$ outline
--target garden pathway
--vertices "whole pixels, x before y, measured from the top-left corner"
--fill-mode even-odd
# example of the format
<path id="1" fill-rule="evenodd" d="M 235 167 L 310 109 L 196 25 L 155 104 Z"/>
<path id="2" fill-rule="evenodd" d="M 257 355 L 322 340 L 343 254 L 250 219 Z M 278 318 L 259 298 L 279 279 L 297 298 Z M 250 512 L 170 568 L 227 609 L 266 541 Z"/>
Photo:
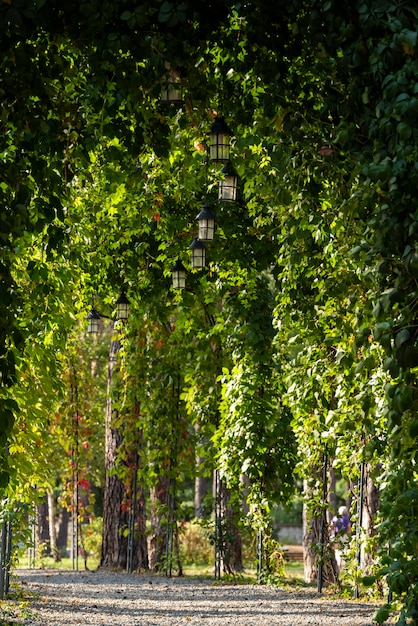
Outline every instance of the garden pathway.
<path id="1" fill-rule="evenodd" d="M 199 580 L 184 578 L 153 577 L 146 575 L 115 573 L 96 571 L 77 572 L 52 570 L 21 570 L 15 571 L 23 589 L 30 597 L 31 615 L 18 623 L 28 626 L 73 626 L 78 624 L 96 626 L 180 626 L 184 624 L 197 626 L 373 626 L 372 617 L 377 605 L 361 601 L 345 600 L 318 594 L 313 588 L 288 589 L 257 585 L 216 583 L 210 580 Z"/>

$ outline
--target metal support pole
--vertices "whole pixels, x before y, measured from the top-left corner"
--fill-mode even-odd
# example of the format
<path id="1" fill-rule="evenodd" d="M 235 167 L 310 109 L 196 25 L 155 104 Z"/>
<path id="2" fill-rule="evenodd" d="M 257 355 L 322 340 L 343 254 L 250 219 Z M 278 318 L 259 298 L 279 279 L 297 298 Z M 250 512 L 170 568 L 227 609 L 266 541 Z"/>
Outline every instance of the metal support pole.
<path id="1" fill-rule="evenodd" d="M 323 484 L 323 506 L 321 514 L 320 539 L 319 537 L 320 551 L 318 564 L 317 583 L 317 589 L 318 593 L 322 593 L 323 581 L 323 570 L 324 548 L 325 526 L 326 521 L 326 517 L 325 504 L 327 500 L 327 468 L 328 462 L 327 453 L 325 452 L 323 456 L 323 474 L 322 478 Z"/>
<path id="2" fill-rule="evenodd" d="M 74 484 L 73 504 L 72 525 L 72 569 L 78 571 L 79 568 L 78 563 L 78 483 L 78 473 L 76 473 Z"/>
<path id="3" fill-rule="evenodd" d="M 172 503 L 171 484 L 171 480 L 169 477 L 168 482 L 167 505 L 168 510 L 167 515 L 167 527 L 166 531 L 165 554 L 165 573 L 166 577 L 171 577 L 172 569 L 172 509 L 173 505 Z M 171 466 L 171 459 L 170 461 L 170 468 Z"/>
<path id="4" fill-rule="evenodd" d="M 215 555 L 215 579 L 220 580 L 221 576 L 222 545 L 222 522 L 221 499 L 221 488 L 219 471 L 215 469 L 215 539 L 214 543 Z"/>
<path id="5" fill-rule="evenodd" d="M 174 543 L 173 539 L 174 533 L 173 534 L 174 514 L 174 495 L 171 491 L 171 481 L 169 482 L 168 505 L 167 534 L 166 535 L 166 565 L 165 572 L 167 577 L 171 577 L 172 575 L 173 548 Z"/>
<path id="6" fill-rule="evenodd" d="M 260 583 L 262 579 L 263 568 L 264 552 L 263 538 L 263 534 L 262 529 L 258 531 L 257 541 L 257 545 L 258 565 L 258 579 Z"/>
<path id="7" fill-rule="evenodd" d="M 5 587 L 5 583 L 6 549 L 6 522 L 3 522 L 1 529 L 0 552 L 0 600 L 4 600 Z"/>
<path id="8" fill-rule="evenodd" d="M 137 476 L 138 454 L 136 453 L 134 472 L 132 490 L 133 488 L 132 501 L 132 505 L 130 513 L 129 533 L 128 540 L 127 569 L 126 567 L 127 573 L 132 573 L 133 567 L 134 545 L 135 522 L 136 516 L 137 494 Z"/>
<path id="9" fill-rule="evenodd" d="M 359 497 L 357 505 L 357 516 L 358 518 L 356 530 L 356 556 L 357 568 L 360 569 L 361 563 L 361 536 L 363 521 L 363 507 L 364 491 L 365 469 L 365 464 L 364 459 L 361 464 L 360 480 L 359 485 Z M 355 597 L 357 600 L 360 596 L 358 583 L 355 588 Z"/>
<path id="10" fill-rule="evenodd" d="M 71 453 L 72 469 L 73 493 L 72 529 L 72 569 L 78 570 L 78 547 L 79 539 L 78 532 L 79 492 L 78 484 L 79 476 L 79 415 L 79 406 L 78 385 L 77 374 L 73 363 L 72 370 L 71 397 L 71 404 L 73 412 L 73 440 Z"/>
<path id="11" fill-rule="evenodd" d="M 389 604 L 392 603 L 393 599 L 393 592 L 391 588 L 389 588 L 388 592 L 387 601 Z M 390 543 L 389 545 L 388 552 L 388 557 L 390 554 Z"/>
<path id="12" fill-rule="evenodd" d="M 35 513 L 30 516 L 31 540 L 31 546 L 28 552 L 28 563 L 29 569 L 33 569 L 35 567 L 36 553 L 36 518 Z"/>
<path id="13" fill-rule="evenodd" d="M 175 533 L 177 534 L 176 516 L 175 516 L 177 493 L 177 483 L 176 472 L 178 449 L 178 432 L 173 421 L 171 429 L 171 442 L 169 470 L 167 502 L 168 508 L 166 542 L 166 564 L 165 568 L 166 576 L 171 578 L 173 566 L 173 554 L 175 549 L 174 542 Z M 172 398 L 176 400 L 176 420 L 179 424 L 181 420 L 180 405 L 180 370 L 178 365 L 176 378 L 173 378 L 172 385 Z M 181 565 L 179 556 L 177 552 L 177 557 L 179 570 L 181 570 Z"/>
<path id="14" fill-rule="evenodd" d="M 10 577 L 10 570 L 12 547 L 12 523 L 10 519 L 6 524 L 7 534 L 6 551 L 5 574 L 5 594 L 7 595 L 9 591 Z"/>
<path id="15" fill-rule="evenodd" d="M 72 472 L 73 492 L 72 515 L 72 569 L 78 571 L 78 516 L 79 508 L 78 501 L 79 497 L 78 478 L 78 428 L 77 415 L 76 413 L 75 426 L 75 440 L 72 452 Z"/>

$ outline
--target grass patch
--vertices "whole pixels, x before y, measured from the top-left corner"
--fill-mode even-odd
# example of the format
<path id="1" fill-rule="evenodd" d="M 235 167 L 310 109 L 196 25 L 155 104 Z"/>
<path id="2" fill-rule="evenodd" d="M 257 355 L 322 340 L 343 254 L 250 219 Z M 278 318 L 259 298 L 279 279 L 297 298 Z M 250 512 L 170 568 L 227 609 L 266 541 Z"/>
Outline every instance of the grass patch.
<path id="1" fill-rule="evenodd" d="M 290 580 L 294 580 L 298 582 L 304 581 L 304 567 L 303 563 L 295 561 L 294 562 L 290 561 L 291 562 L 286 562 L 285 567 L 285 578 Z"/>
<path id="2" fill-rule="evenodd" d="M 43 557 L 35 559 L 34 569 L 45 569 L 68 570 L 73 570 L 73 562 L 72 558 L 63 557 L 60 561 L 56 561 L 51 557 Z M 88 570 L 96 570 L 100 562 L 98 558 L 89 557 L 87 563 Z M 28 568 L 28 562 L 26 557 L 18 558 L 14 568 Z M 83 558 L 79 558 L 78 563 L 78 570 L 83 571 L 85 570 Z"/>
<path id="3" fill-rule="evenodd" d="M 183 567 L 184 575 L 188 577 L 209 578 L 214 578 L 214 568 L 213 564 L 188 564 Z M 71 558 L 63 558 L 57 563 L 53 558 L 45 557 L 35 564 L 35 569 L 69 570 L 73 570 L 73 562 Z M 299 562 L 287 562 L 285 565 L 285 574 L 284 579 L 288 582 L 300 582 L 304 580 L 304 573 L 303 564 Z M 257 582 L 257 570 L 251 567 L 246 567 L 241 576 L 249 580 L 249 584 Z M 89 558 L 87 565 L 89 570 L 96 570 L 99 565 L 99 559 Z M 17 561 L 15 568 L 28 568 L 27 559 L 22 558 Z M 78 566 L 78 571 L 84 571 L 84 563 L 82 559 L 79 559 Z M 237 574 L 236 578 L 240 577 Z M 174 576 L 176 575 L 174 570 Z"/>
<path id="4" fill-rule="evenodd" d="M 304 570 L 303 563 L 299 562 L 287 562 L 285 565 L 285 575 L 283 579 L 283 583 L 290 584 L 295 584 L 299 585 L 304 582 Z M 213 565 L 188 565 L 183 568 L 184 575 L 189 577 L 204 578 L 214 578 L 214 569 Z M 247 567 L 242 574 L 238 574 L 234 577 L 228 576 L 223 576 L 222 580 L 241 580 L 248 584 L 257 584 L 257 572 L 255 568 Z"/>
<path id="5" fill-rule="evenodd" d="M 0 622 L 1 626 L 15 626 L 22 623 L 22 620 L 26 620 L 33 617 L 33 613 L 30 607 L 30 599 L 34 596 L 22 589 L 21 585 L 13 578 L 10 585 L 9 592 L 4 600 L 0 600 Z"/>

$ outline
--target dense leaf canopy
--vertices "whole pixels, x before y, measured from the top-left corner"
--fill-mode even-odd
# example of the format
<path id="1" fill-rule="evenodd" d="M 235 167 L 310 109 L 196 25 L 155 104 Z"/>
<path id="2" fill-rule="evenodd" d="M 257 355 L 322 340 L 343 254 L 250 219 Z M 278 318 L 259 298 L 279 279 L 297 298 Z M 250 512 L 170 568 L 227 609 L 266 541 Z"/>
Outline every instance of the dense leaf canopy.
<path id="1" fill-rule="evenodd" d="M 132 314 L 121 356 L 125 359 L 126 403 L 143 405 L 144 432 L 153 432 L 155 416 L 166 415 L 168 429 L 178 411 L 159 404 L 174 379 L 182 386 L 181 412 L 201 427 L 201 443 L 212 441 L 216 462 L 232 486 L 243 472 L 251 475 L 253 512 L 266 506 L 265 498 L 288 497 L 297 442 L 300 472 L 307 475 L 326 447 L 341 470 L 354 476 L 362 458 L 368 460 L 382 484 L 381 550 L 390 542 L 394 550 L 381 573 L 404 604 L 404 615 L 417 620 L 416 523 L 418 497 L 416 468 L 418 335 L 416 270 L 418 265 L 417 9 L 413 1 L 361 0 L 344 6 L 331 0 L 300 0 L 290 3 L 234 2 L 92 1 L 4 0 L 0 6 L 0 295 L 3 309 L 0 324 L 0 443 L 3 448 L 0 486 L 10 497 L 21 492 L 22 481 L 40 484 L 45 462 L 38 440 L 49 437 L 49 416 L 58 410 L 63 382 L 59 365 L 69 336 L 90 307 L 92 296 L 110 316 L 115 297 L 122 288 L 130 297 Z M 240 179 L 240 201 L 232 204 L 216 202 L 220 169 L 207 160 L 208 133 L 215 115 L 223 115 L 234 132 L 231 159 Z M 216 239 L 207 249 L 208 264 L 204 273 L 190 270 L 188 249 L 196 230 L 195 218 L 205 197 L 213 204 L 217 219 Z M 184 104 L 164 106 L 160 100 L 161 81 L 170 71 L 182 78 Z M 170 268 L 179 257 L 188 269 L 186 293 L 175 294 L 170 286 Z M 189 427 L 182 420 L 176 425 L 179 442 Z M 176 450 L 188 459 L 188 443 Z M 154 463 L 158 457 L 158 444 L 151 454 Z"/>

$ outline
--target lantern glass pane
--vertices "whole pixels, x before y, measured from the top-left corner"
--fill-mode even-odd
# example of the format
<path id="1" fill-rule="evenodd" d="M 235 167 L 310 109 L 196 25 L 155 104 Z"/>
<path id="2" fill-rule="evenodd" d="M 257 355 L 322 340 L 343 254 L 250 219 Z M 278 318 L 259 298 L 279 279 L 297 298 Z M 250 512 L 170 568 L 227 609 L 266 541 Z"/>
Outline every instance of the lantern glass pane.
<path id="1" fill-rule="evenodd" d="M 172 274 L 173 288 L 176 289 L 185 289 L 185 272 L 181 270 L 174 270 Z"/>
<path id="2" fill-rule="evenodd" d="M 214 237 L 214 233 L 215 219 L 205 219 L 199 220 L 198 227 L 198 238 L 203 241 L 212 241 Z"/>
<path id="3" fill-rule="evenodd" d="M 121 302 L 117 304 L 117 319 L 120 320 L 124 320 L 128 319 L 129 315 L 129 306 L 126 302 Z"/>
<path id="4" fill-rule="evenodd" d="M 182 103 L 182 92 L 180 83 L 167 81 L 167 82 L 163 84 L 161 91 L 161 101 L 165 103 Z"/>
<path id="5" fill-rule="evenodd" d="M 200 247 L 192 250 L 192 267 L 193 269 L 197 269 L 201 268 L 205 266 L 205 249 L 204 247 Z"/>
<path id="6" fill-rule="evenodd" d="M 228 134 L 219 133 L 211 133 L 210 138 L 210 160 L 216 162 L 225 163 L 229 161 L 230 151 L 230 138 Z"/>
<path id="7" fill-rule="evenodd" d="M 99 331 L 99 319 L 93 317 L 88 319 L 88 323 L 87 332 L 91 334 L 97 334 Z"/>
<path id="8" fill-rule="evenodd" d="M 219 188 L 218 199 L 221 201 L 236 201 L 237 195 L 237 176 L 226 176 L 225 179 L 219 182 Z"/>

